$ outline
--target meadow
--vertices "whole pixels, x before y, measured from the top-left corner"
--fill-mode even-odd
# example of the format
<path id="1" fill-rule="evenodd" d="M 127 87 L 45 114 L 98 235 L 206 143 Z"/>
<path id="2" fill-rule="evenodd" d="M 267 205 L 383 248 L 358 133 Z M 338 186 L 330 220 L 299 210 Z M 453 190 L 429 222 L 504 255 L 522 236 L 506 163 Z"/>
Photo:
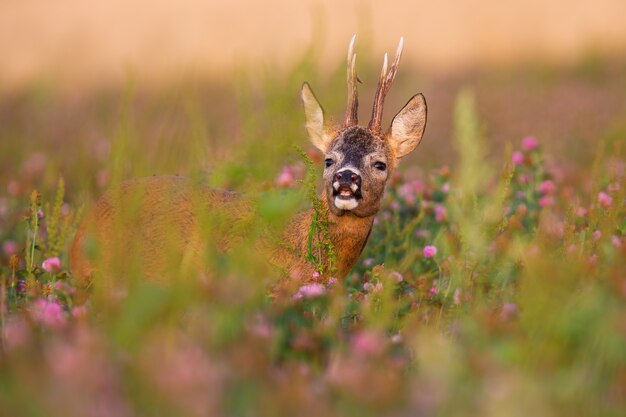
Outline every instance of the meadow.
<path id="1" fill-rule="evenodd" d="M 97 281 L 88 297 L 80 299 L 68 263 L 68 248 L 79 221 L 100 193 L 128 178 L 177 173 L 246 194 L 255 204 L 259 219 L 251 235 L 282 227 L 287 216 L 312 204 L 322 167 L 320 156 L 308 149 L 297 92 L 303 80 L 312 81 L 330 114 L 340 115 L 345 101 L 343 66 L 325 77 L 315 67 L 315 51 L 311 51 L 285 74 L 269 68 L 238 74 L 232 84 L 200 88 L 191 79 L 147 95 L 131 80 L 121 91 L 102 91 L 85 101 L 68 96 L 61 101 L 45 84 L 6 98 L 0 113 L 0 354 L 0 416 L 387 416 L 552 416 L 623 415 L 626 405 L 626 159 L 624 152 L 626 125 L 611 119 L 612 132 L 585 132 L 586 149 L 551 155 L 572 138 L 560 130 L 547 144 L 528 122 L 525 135 L 495 139 L 486 134 L 486 118 L 476 101 L 481 84 L 455 89 L 449 129 L 427 131 L 425 140 L 429 162 L 419 165 L 409 158 L 387 187 L 384 203 L 360 262 L 344 281 L 300 289 L 292 298 L 278 302 L 267 296 L 276 274 L 246 240 L 225 255 L 214 245 L 207 245 L 204 265 L 210 276 L 187 270 L 164 285 L 142 280 L 140 263 L 118 273 L 129 286 L 115 298 L 99 290 Z M 584 86 L 598 86 L 598 65 L 592 61 L 573 71 Z M 409 70 L 402 70 L 393 94 L 404 100 L 406 86 L 415 83 Z M 547 88 L 559 82 L 561 73 L 542 71 L 540 76 Z M 375 79 L 376 68 L 363 69 L 362 79 Z"/>

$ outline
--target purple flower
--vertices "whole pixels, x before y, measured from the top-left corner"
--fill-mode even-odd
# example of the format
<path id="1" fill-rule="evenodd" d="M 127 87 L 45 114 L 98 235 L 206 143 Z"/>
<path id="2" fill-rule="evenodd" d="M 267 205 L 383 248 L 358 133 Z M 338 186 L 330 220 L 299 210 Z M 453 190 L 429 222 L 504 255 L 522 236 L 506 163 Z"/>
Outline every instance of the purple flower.
<path id="1" fill-rule="evenodd" d="M 16 242 L 12 240 L 6 240 L 2 245 L 3 252 L 9 257 L 18 253 L 18 246 Z"/>
<path id="2" fill-rule="evenodd" d="M 543 208 L 547 207 L 554 206 L 555 202 L 554 197 L 550 195 L 545 195 L 539 199 L 539 206 Z"/>
<path id="3" fill-rule="evenodd" d="M 360 356 L 374 355 L 382 353 L 385 347 L 385 339 L 380 334 L 366 330 L 355 334 L 351 340 L 351 346 L 353 351 Z"/>
<path id="4" fill-rule="evenodd" d="M 292 186 L 295 180 L 294 178 L 293 171 L 291 167 L 285 164 L 276 179 L 276 186 L 283 188 L 288 188 Z"/>
<path id="5" fill-rule="evenodd" d="M 599 230 L 595 230 L 593 234 L 593 240 L 596 241 L 600 240 L 602 236 L 602 232 Z"/>
<path id="6" fill-rule="evenodd" d="M 58 302 L 42 299 L 38 299 L 31 305 L 31 314 L 35 320 L 46 326 L 60 328 L 67 322 L 62 307 Z"/>
<path id="7" fill-rule="evenodd" d="M 404 279 L 403 275 L 400 273 L 396 271 L 392 271 L 390 275 L 396 278 L 397 282 L 402 282 Z"/>
<path id="8" fill-rule="evenodd" d="M 504 320 L 508 320 L 515 317 L 518 313 L 518 308 L 517 304 L 513 303 L 504 303 L 501 310 L 501 318 Z"/>
<path id="9" fill-rule="evenodd" d="M 42 268 L 47 272 L 52 273 L 56 273 L 60 271 L 61 269 L 61 262 L 59 258 L 57 257 L 46 258 L 42 263 Z"/>
<path id="10" fill-rule="evenodd" d="M 612 197 L 608 194 L 604 192 L 600 192 L 598 195 L 598 202 L 602 207 L 607 208 L 611 206 L 613 201 Z"/>
<path id="11" fill-rule="evenodd" d="M 549 180 L 547 180 L 542 182 L 539 186 L 539 191 L 544 194 L 553 194 L 556 190 L 556 186 L 553 181 Z"/>
<path id="12" fill-rule="evenodd" d="M 316 280 L 320 278 L 320 273 L 318 271 L 314 271 L 312 275 L 313 279 L 315 279 Z"/>
<path id="13" fill-rule="evenodd" d="M 312 284 L 307 284 L 300 287 L 298 291 L 294 296 L 295 299 L 308 298 L 313 298 L 321 296 L 325 293 L 325 288 L 322 284 L 316 283 L 310 283 Z"/>
<path id="14" fill-rule="evenodd" d="M 523 164 L 524 160 L 524 156 L 521 152 L 517 151 L 512 154 L 511 162 L 515 165 L 519 165 Z"/>
<path id="15" fill-rule="evenodd" d="M 372 258 L 365 258 L 367 259 L 363 260 L 363 266 L 368 267 L 373 265 L 374 263 L 374 259 Z"/>
<path id="16" fill-rule="evenodd" d="M 436 222 L 439 223 L 446 221 L 448 217 L 446 208 L 444 206 L 440 204 L 436 204 L 434 209 Z"/>
<path id="17" fill-rule="evenodd" d="M 437 255 L 437 250 L 436 246 L 432 245 L 428 245 L 424 247 L 423 252 L 423 256 L 426 258 L 432 258 Z"/>
<path id="18" fill-rule="evenodd" d="M 535 149 L 539 147 L 539 143 L 537 139 L 532 136 L 528 136 L 522 139 L 522 148 L 526 151 L 530 151 Z"/>

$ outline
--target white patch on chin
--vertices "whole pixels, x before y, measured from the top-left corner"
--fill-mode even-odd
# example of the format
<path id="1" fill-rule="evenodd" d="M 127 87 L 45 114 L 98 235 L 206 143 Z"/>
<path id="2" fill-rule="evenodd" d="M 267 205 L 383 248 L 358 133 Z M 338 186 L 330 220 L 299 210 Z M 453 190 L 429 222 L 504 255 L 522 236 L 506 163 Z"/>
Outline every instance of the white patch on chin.
<path id="1" fill-rule="evenodd" d="M 354 198 L 347 199 L 343 199 L 338 196 L 336 196 L 334 202 L 336 207 L 343 210 L 351 210 L 355 209 L 358 205 L 358 201 Z"/>

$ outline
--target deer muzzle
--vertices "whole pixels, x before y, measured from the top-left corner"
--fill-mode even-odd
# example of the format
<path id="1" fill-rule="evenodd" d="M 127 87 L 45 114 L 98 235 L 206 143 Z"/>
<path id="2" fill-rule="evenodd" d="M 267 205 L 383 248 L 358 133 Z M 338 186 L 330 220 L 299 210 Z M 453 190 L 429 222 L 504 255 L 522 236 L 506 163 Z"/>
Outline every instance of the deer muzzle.
<path id="1" fill-rule="evenodd" d="M 357 207 L 362 196 L 361 191 L 361 176 L 354 170 L 348 169 L 344 169 L 337 172 L 334 177 L 333 186 L 333 191 L 334 203 L 337 208 L 344 210 L 352 210 Z"/>

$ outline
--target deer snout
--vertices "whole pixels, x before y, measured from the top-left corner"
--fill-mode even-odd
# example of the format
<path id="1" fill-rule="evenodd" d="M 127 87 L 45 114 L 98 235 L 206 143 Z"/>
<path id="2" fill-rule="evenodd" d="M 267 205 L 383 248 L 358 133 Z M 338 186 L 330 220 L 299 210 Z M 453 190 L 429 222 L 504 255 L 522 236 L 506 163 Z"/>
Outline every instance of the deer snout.
<path id="1" fill-rule="evenodd" d="M 361 182 L 361 177 L 356 173 L 348 169 L 335 173 L 335 181 L 339 186 L 346 185 L 352 188 L 352 185 L 356 185 L 357 188 L 360 188 Z"/>
<path id="2" fill-rule="evenodd" d="M 344 169 L 335 173 L 333 183 L 334 195 L 344 198 L 361 198 L 361 176 L 356 172 L 350 169 Z"/>

